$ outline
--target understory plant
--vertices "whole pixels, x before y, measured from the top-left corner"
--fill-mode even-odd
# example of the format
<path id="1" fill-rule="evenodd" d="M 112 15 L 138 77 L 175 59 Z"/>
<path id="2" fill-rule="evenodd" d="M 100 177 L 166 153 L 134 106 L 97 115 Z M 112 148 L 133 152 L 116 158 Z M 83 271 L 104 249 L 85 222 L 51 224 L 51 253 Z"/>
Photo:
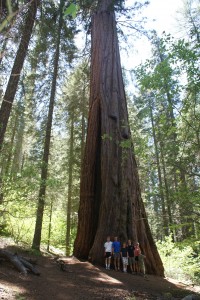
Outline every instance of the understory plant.
<path id="1" fill-rule="evenodd" d="M 157 242 L 157 246 L 164 266 L 165 272 L 165 276 L 190 284 L 200 284 L 200 255 L 199 257 L 200 241 L 191 241 L 190 245 L 185 244 L 185 245 L 173 242 L 172 236 L 168 236 L 162 241 Z"/>

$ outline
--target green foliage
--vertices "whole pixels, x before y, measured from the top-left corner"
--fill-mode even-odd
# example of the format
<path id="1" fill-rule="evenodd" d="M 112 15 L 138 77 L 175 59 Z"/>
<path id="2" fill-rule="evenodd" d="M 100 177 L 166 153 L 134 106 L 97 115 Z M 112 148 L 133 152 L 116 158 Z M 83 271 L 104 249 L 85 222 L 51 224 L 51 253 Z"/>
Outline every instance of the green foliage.
<path id="1" fill-rule="evenodd" d="M 42 256 L 41 252 L 37 250 L 32 248 L 28 248 L 28 252 L 29 252 L 31 256 L 32 253 L 32 255 L 40 257 L 41 256 Z"/>
<path id="2" fill-rule="evenodd" d="M 186 244 L 180 243 L 180 244 L 172 242 L 172 236 L 167 236 L 164 241 L 157 242 L 157 246 L 163 263 L 165 271 L 165 275 L 172 278 L 189 283 L 198 284 L 200 283 L 200 259 L 199 252 L 195 252 L 194 248 L 199 247 L 200 242 L 190 240 L 190 244 Z"/>
<path id="3" fill-rule="evenodd" d="M 66 230 L 66 220 L 65 211 L 63 211 L 60 209 L 54 209 L 54 212 L 52 216 L 52 222 L 51 220 L 52 225 L 51 228 L 50 245 L 57 248 L 61 249 L 65 248 Z M 43 245 L 47 245 L 48 241 L 47 239 L 48 235 L 49 223 L 49 217 L 47 213 L 46 213 L 44 217 L 43 223 L 42 238 L 42 243 Z"/>
<path id="4" fill-rule="evenodd" d="M 181 241 L 190 236 L 199 234 L 199 207 L 197 199 L 197 194 L 199 198 L 199 151 L 200 143 L 198 138 L 200 130 L 199 126 L 200 110 L 199 101 L 200 97 L 199 82 L 199 44 L 189 43 L 182 39 L 177 41 L 170 35 L 164 35 L 161 39 L 155 34 L 152 39 L 152 57 L 143 64 L 138 67 L 135 72 L 139 89 L 139 95 L 134 97 L 134 103 L 137 109 L 137 113 L 134 117 L 131 128 L 133 133 L 141 180 L 143 196 L 149 213 L 149 220 L 156 239 L 162 239 L 161 225 L 163 229 L 167 228 L 165 234 L 173 231 L 175 240 Z M 165 224 L 159 221 L 155 223 L 150 219 L 155 217 L 158 221 L 158 212 Z M 137 128 L 136 124 L 141 126 Z"/>
<path id="5" fill-rule="evenodd" d="M 108 135 L 110 134 L 104 133 L 106 134 L 103 134 L 101 138 L 103 139 L 101 140 L 107 140 L 112 141 L 113 140 L 112 136 Z"/>
<path id="6" fill-rule="evenodd" d="M 132 140 L 131 139 L 127 139 L 120 142 L 120 147 L 124 148 L 125 149 L 131 149 L 132 147 Z"/>
<path id="7" fill-rule="evenodd" d="M 14 0 L 6 0 L 1 3 L 1 8 L 0 6 L 1 11 L 0 18 L 0 33 L 4 32 L 5 28 L 7 30 L 11 22 L 12 22 L 18 11 L 18 1 Z"/>
<path id="8" fill-rule="evenodd" d="M 21 293 L 17 294 L 16 293 L 15 298 L 17 300 L 26 300 L 27 299 L 26 296 L 25 296 Z"/>
<path id="9" fill-rule="evenodd" d="M 71 3 L 64 11 L 64 15 L 71 15 L 73 19 L 76 18 L 77 13 L 79 9 L 79 6 L 73 3 Z"/>
<path id="10" fill-rule="evenodd" d="M 32 233 L 35 214 L 35 209 L 36 205 L 35 203 L 35 199 L 37 192 L 38 185 L 38 181 L 37 174 L 35 177 L 32 172 L 28 171 L 26 167 L 24 174 L 19 174 L 14 178 L 4 177 L 3 186 L 3 193 L 4 199 L 0 206 L 0 210 L 3 216 L 2 221 L 5 227 L 3 232 L 7 232 L 14 238 L 15 242 L 23 241 L 27 243 L 30 243 L 32 239 Z"/>

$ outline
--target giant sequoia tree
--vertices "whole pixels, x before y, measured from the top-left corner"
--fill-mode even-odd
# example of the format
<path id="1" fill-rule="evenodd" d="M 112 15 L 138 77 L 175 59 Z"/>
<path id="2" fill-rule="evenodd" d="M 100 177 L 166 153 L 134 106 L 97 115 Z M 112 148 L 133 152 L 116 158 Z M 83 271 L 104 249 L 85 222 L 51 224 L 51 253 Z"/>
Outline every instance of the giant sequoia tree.
<path id="1" fill-rule="evenodd" d="M 88 258 L 93 262 L 101 263 L 103 258 L 103 243 L 107 235 L 118 235 L 121 240 L 126 240 L 129 238 L 139 241 L 142 249 L 146 255 L 146 260 L 147 272 L 163 276 L 164 271 L 163 266 L 151 234 L 141 196 L 136 161 L 133 153 L 133 149 L 128 121 L 128 115 L 121 68 L 113 0 L 99 0 L 97 10 L 92 16 L 91 29 L 91 82 L 88 127 L 87 137 L 81 179 L 80 196 L 79 219 L 77 235 L 74 247 L 74 255 L 80 258 Z"/>

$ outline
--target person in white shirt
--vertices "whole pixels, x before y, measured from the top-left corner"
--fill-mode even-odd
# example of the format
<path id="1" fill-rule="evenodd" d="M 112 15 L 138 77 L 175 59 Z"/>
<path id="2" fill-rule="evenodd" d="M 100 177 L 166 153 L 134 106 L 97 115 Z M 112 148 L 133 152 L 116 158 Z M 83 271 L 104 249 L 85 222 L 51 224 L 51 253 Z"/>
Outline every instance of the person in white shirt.
<path id="1" fill-rule="evenodd" d="M 110 236 L 107 237 L 107 242 L 104 243 L 105 255 L 104 254 L 105 258 L 105 263 L 106 269 L 110 270 L 111 255 L 112 251 L 112 241 L 110 241 Z"/>

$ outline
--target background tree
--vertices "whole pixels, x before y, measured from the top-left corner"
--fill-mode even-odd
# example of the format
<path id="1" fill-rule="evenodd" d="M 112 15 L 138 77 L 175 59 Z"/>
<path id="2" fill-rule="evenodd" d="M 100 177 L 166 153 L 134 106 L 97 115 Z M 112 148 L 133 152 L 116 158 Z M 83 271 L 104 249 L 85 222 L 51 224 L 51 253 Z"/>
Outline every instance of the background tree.
<path id="1" fill-rule="evenodd" d="M 160 208 L 162 202 L 165 209 L 162 208 L 163 222 L 165 219 L 164 217 L 167 213 L 168 232 L 173 231 L 175 241 L 179 241 L 193 235 L 195 231 L 193 222 L 187 212 L 193 210 L 191 205 L 189 210 L 187 203 L 190 203 L 188 195 L 192 198 L 190 178 L 189 174 L 194 165 L 190 159 L 186 144 L 190 143 L 188 133 L 193 137 L 193 145 L 198 143 L 198 133 L 199 129 L 198 114 L 199 114 L 198 95 L 199 71 L 197 66 L 199 62 L 198 46 L 194 42 L 190 43 L 183 40 L 175 41 L 169 34 L 158 40 L 160 44 L 153 42 L 153 56 L 138 68 L 136 73 L 140 90 L 140 95 L 136 104 L 140 111 L 146 110 L 149 113 L 145 115 L 140 114 L 143 120 L 143 126 L 146 127 L 146 123 L 151 124 L 152 130 L 149 131 L 149 144 L 153 138 L 154 144 L 154 153 L 152 159 L 156 157 L 158 173 L 155 177 L 155 181 L 152 187 L 156 192 L 157 184 L 162 182 L 162 186 L 164 203 L 160 191 L 158 194 L 158 204 Z M 190 121 L 190 118 L 184 115 L 192 111 L 196 113 L 193 114 L 193 125 Z M 183 130 L 183 123 L 189 129 Z M 157 50 L 159 45 L 159 52 L 155 53 L 155 45 Z M 194 104 L 191 98 L 196 99 Z M 144 184 L 149 186 L 149 181 Z M 196 163 L 198 164 L 198 159 L 196 159 Z M 193 151 L 189 152 L 193 155 Z M 188 102 L 189 98 L 191 102 Z"/>
<path id="2" fill-rule="evenodd" d="M 61 0 L 60 3 L 58 13 L 59 13 L 59 17 L 56 35 L 55 51 L 53 65 L 53 73 L 50 96 L 49 107 L 46 126 L 46 132 L 44 142 L 44 146 L 42 162 L 41 169 L 41 180 L 39 193 L 37 215 L 35 229 L 32 247 L 38 250 L 40 249 L 41 238 L 42 226 L 43 216 L 45 203 L 46 187 L 46 183 L 48 176 L 48 166 L 50 150 L 51 132 L 52 127 L 53 113 L 55 102 L 56 88 L 58 73 L 58 68 L 60 52 L 61 33 L 63 25 L 63 16 L 64 0 Z"/>
<path id="3" fill-rule="evenodd" d="M 76 230 L 77 222 L 76 214 L 78 205 L 79 190 L 80 176 L 80 172 L 82 161 L 85 142 L 86 123 L 88 107 L 88 91 L 89 87 L 88 70 L 88 65 L 87 61 L 83 61 L 72 73 L 63 89 L 64 101 L 63 105 L 64 111 L 68 114 L 64 113 L 64 119 L 66 119 L 66 128 L 69 133 L 69 137 L 68 142 L 69 146 L 67 156 L 68 179 L 67 196 L 67 216 L 66 239 L 66 254 L 70 255 L 72 251 L 74 238 Z"/>
<path id="4" fill-rule="evenodd" d="M 23 30 L 21 39 L 11 73 L 1 107 L 0 112 L 0 150 L 2 149 L 4 137 L 12 106 L 17 89 L 18 84 L 21 72 L 26 55 L 33 28 L 34 23 L 38 6 L 41 1 L 37 0 L 35 1 L 29 1 L 28 11 L 25 18 Z"/>

